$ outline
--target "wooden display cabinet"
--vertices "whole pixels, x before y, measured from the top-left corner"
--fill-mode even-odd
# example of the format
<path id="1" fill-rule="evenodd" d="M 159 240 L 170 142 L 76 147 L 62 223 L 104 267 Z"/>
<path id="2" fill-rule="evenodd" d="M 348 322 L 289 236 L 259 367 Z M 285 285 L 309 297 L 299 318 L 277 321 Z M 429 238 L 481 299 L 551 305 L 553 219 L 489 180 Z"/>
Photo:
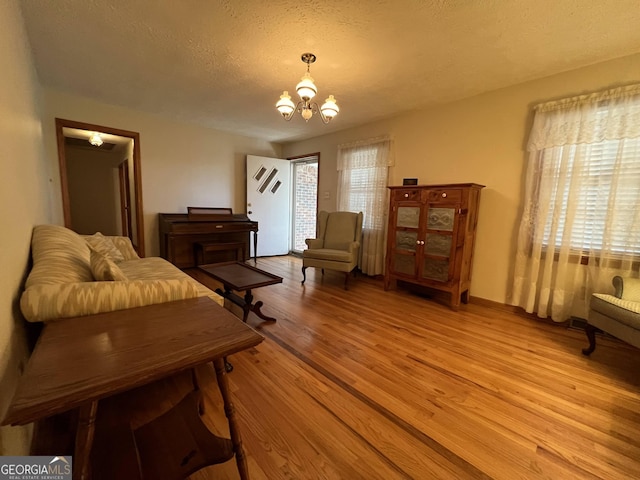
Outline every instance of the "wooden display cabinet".
<path id="1" fill-rule="evenodd" d="M 385 276 L 384 286 L 386 291 L 399 280 L 451 293 L 450 307 L 455 310 L 459 307 L 461 299 L 464 303 L 468 303 L 475 235 L 478 215 L 480 192 L 484 186 L 472 183 L 466 184 L 452 184 L 390 187 L 390 203 Z"/>

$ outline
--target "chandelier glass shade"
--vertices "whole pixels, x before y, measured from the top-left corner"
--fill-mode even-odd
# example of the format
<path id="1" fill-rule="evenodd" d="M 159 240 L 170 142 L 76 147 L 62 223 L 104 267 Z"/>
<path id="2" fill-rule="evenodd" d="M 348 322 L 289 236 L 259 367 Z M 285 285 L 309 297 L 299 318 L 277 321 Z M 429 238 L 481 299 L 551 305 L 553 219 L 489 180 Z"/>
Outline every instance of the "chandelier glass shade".
<path id="1" fill-rule="evenodd" d="M 94 132 L 89 139 L 90 144 L 97 147 L 101 146 L 103 143 L 101 136 L 98 132 Z"/>
<path id="2" fill-rule="evenodd" d="M 302 55 L 301 60 L 307 64 L 307 71 L 299 82 L 296 87 L 296 91 L 300 97 L 298 104 L 294 103 L 288 91 L 285 90 L 276 104 L 276 107 L 286 121 L 290 121 L 295 112 L 299 112 L 306 121 L 310 120 L 314 113 L 318 113 L 324 123 L 327 124 L 339 113 L 339 108 L 333 95 L 330 95 L 320 107 L 317 103 L 310 101 L 317 95 L 317 88 L 309 72 L 310 64 L 315 62 L 316 58 L 314 54 L 310 53 L 306 53 Z"/>

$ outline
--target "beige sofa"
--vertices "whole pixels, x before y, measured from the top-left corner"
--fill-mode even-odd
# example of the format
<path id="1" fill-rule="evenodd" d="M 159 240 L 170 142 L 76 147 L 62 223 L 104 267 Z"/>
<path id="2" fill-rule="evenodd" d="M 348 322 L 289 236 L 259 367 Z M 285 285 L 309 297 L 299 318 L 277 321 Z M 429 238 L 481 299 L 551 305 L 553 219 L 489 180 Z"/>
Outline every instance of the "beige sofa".
<path id="1" fill-rule="evenodd" d="M 128 237 L 106 237 L 99 234 L 91 236 L 82 236 L 64 227 L 55 225 L 39 225 L 34 228 L 31 245 L 33 265 L 27 279 L 25 289 L 20 300 L 20 308 L 25 318 L 32 322 L 43 322 L 63 318 L 88 315 L 208 295 L 223 307 L 223 298 L 165 260 L 157 257 L 139 258 Z"/>
<path id="2" fill-rule="evenodd" d="M 606 332 L 640 349 L 640 279 L 627 277 L 615 276 L 612 281 L 615 291 L 614 295 L 596 293 L 592 295 L 588 317 L 588 322 L 585 326 L 585 330 L 589 343 L 589 347 L 582 350 L 583 354 L 589 355 L 596 349 L 596 328 Z"/>

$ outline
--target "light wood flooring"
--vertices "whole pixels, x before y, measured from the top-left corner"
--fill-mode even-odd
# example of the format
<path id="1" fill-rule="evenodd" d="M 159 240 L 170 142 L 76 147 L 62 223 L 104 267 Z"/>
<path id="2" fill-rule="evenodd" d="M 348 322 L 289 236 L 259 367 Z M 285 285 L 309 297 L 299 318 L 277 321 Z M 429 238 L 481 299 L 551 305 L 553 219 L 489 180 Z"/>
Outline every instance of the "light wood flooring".
<path id="1" fill-rule="evenodd" d="M 589 359 L 579 352 L 587 343 L 583 332 L 549 324 L 473 303 L 454 313 L 444 303 L 402 290 L 384 292 L 382 281 L 360 276 L 352 280 L 348 292 L 343 289 L 343 274 L 307 269 L 307 283 L 301 287 L 301 260 L 294 257 L 259 258 L 257 266 L 284 277 L 283 283 L 254 290 L 255 299 L 264 301 L 263 313 L 277 317 L 277 323 L 262 322 L 251 313 L 247 322 L 265 336 L 264 342 L 254 349 L 229 357 L 235 368 L 229 378 L 252 479 L 465 479 L 469 478 L 520 479 L 617 479 L 640 478 L 640 351 L 616 340 L 598 337 L 598 347 Z M 207 403 L 205 419 L 211 430 L 223 433 L 227 430 L 211 368 L 200 370 Z M 232 461 L 201 470 L 190 477 L 194 480 L 239 478 Z"/>

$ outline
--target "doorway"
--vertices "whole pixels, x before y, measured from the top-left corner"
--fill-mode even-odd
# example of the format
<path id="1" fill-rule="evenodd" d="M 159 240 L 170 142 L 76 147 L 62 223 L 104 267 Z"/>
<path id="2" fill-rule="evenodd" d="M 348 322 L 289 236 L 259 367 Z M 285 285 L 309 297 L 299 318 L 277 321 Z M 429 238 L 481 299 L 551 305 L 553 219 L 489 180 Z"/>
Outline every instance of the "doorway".
<path id="1" fill-rule="evenodd" d="M 66 227 L 83 234 L 89 234 L 100 231 L 106 235 L 119 235 L 128 236 L 139 256 L 144 257 L 144 233 L 140 165 L 140 146 L 139 133 L 103 126 L 56 118 L 56 126 L 64 218 Z"/>
<path id="2" fill-rule="evenodd" d="M 306 247 L 305 239 L 316 237 L 316 228 L 320 152 L 284 159 L 246 155 L 247 213 L 251 219 L 260 222 L 260 240 L 258 248 L 258 256 L 285 255 L 291 253 L 300 255 Z M 255 255 L 252 249 L 251 256 Z"/>
<path id="3" fill-rule="evenodd" d="M 300 254 L 306 248 L 305 239 L 316 237 L 316 229 L 319 159 L 319 154 L 314 154 L 290 159 L 292 171 L 291 177 L 292 185 L 292 214 L 291 253 Z"/>
<path id="4" fill-rule="evenodd" d="M 247 155 L 246 160 L 247 178 L 247 213 L 251 219 L 259 223 L 259 229 L 258 256 L 288 255 L 290 248 L 290 241 L 289 237 L 290 227 L 290 162 L 285 159 Z M 251 245 L 251 257 L 255 254 Z"/>

